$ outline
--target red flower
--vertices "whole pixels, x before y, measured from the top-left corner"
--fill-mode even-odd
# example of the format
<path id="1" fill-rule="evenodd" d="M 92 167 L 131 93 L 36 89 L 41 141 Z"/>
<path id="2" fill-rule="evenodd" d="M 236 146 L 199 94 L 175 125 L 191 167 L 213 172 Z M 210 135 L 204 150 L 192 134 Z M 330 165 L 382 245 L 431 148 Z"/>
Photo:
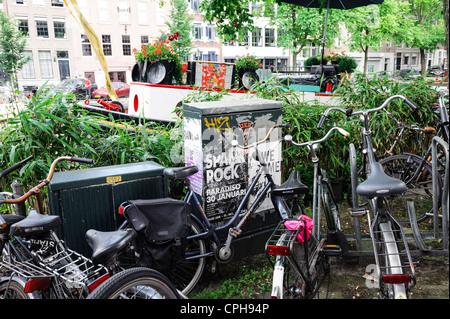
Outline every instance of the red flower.
<path id="1" fill-rule="evenodd" d="M 234 27 L 237 27 L 238 25 L 238 23 L 234 23 Z"/>

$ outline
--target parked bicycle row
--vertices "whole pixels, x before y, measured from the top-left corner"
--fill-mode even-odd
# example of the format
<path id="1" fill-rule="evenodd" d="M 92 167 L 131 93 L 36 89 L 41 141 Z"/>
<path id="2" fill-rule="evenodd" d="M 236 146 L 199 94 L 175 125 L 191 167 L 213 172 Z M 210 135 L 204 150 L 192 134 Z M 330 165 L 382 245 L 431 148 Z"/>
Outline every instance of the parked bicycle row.
<path id="1" fill-rule="evenodd" d="M 264 138 L 251 145 L 241 145 L 236 140 L 231 144 L 234 149 L 244 150 L 258 162 L 259 167 L 232 217 L 220 227 L 213 224 L 203 210 L 201 200 L 187 180 L 199 170 L 194 166 L 163 169 L 165 178 L 185 181 L 187 193 L 182 200 L 169 198 L 130 200 L 122 204 L 119 211 L 124 221 L 117 230 L 105 232 L 91 229 L 86 234 L 86 239 L 93 251 L 90 259 L 70 249 L 56 234 L 62 218 L 43 211 L 41 189 L 50 183 L 58 163 L 64 161 L 92 164 L 92 160 L 73 157 L 59 157 L 53 163 L 46 179 L 17 199 L 11 192 L 1 192 L 0 204 L 18 204 L 34 196 L 39 205 L 25 216 L 13 214 L 0 214 L 0 298 L 10 299 L 133 298 L 138 299 L 185 298 L 196 286 L 211 259 L 220 262 L 229 262 L 233 257 L 232 243 L 243 231 L 245 223 L 268 196 L 280 221 L 265 245 L 269 260 L 273 263 L 272 298 L 316 298 L 320 287 L 330 273 L 330 258 L 345 257 L 351 247 L 341 227 L 340 208 L 334 197 L 328 174 L 320 165 L 318 154 L 321 144 L 337 132 L 347 137 L 347 132 L 339 127 L 333 127 L 319 139 L 300 143 L 281 131 L 289 124 L 279 124 L 272 127 Z M 430 161 L 431 148 L 422 156 L 410 154 L 393 155 L 379 159 L 372 145 L 369 123 L 372 113 L 384 111 L 391 101 L 400 99 L 417 112 L 418 107 L 406 97 L 395 94 L 377 108 L 358 111 L 336 107 L 328 108 L 321 117 L 317 129 L 321 130 L 330 112 L 341 112 L 349 118 L 358 116 L 361 121 L 361 170 L 351 161 L 352 184 L 349 193 L 353 207 L 351 214 L 358 222 L 367 217 L 377 269 L 380 296 L 384 298 L 408 298 L 416 282 L 414 264 L 402 226 L 407 221 L 398 217 L 397 211 L 407 212 L 408 202 L 413 202 L 421 220 L 432 215 L 433 203 L 422 206 L 434 197 L 443 198 L 442 189 L 443 182 L 440 174 L 433 177 Z M 277 186 L 258 147 L 267 142 L 273 133 L 280 143 L 288 143 L 308 150 L 313 166 L 313 184 L 307 186 L 301 181 L 299 172 L 294 170 L 283 184 Z M 442 137 L 448 144 L 448 112 L 442 96 L 437 107 L 441 122 L 435 134 Z M 0 173 L 0 178 L 21 167 L 32 158 L 28 158 Z M 307 209 L 302 198 L 311 188 L 313 195 L 311 210 Z M 448 170 L 443 159 L 448 158 L 448 149 L 439 158 L 442 175 Z M 351 157 L 356 157 L 356 148 L 351 144 Z M 220 238 L 219 231 L 226 231 L 226 238 Z M 191 214 L 194 206 L 201 214 Z M 320 225 L 323 217 L 326 225 Z M 320 232 L 326 228 L 326 235 Z"/>

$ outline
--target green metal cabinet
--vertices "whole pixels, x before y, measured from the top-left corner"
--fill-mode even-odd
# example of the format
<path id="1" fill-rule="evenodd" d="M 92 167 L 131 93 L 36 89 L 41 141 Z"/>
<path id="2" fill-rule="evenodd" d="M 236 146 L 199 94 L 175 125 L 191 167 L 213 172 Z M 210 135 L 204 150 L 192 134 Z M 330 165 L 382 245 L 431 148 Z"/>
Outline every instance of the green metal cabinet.
<path id="1" fill-rule="evenodd" d="M 90 251 L 85 239 L 85 234 L 88 229 L 96 229 L 102 231 L 116 230 L 124 218 L 118 214 L 118 206 L 126 200 L 159 198 L 168 197 L 167 182 L 162 174 L 164 167 L 152 161 L 92 168 L 60 172 L 55 173 L 49 187 L 49 199 L 50 211 L 52 215 L 59 215 L 62 219 L 63 223 L 59 230 L 59 234 L 65 241 L 69 248 L 88 256 Z"/>

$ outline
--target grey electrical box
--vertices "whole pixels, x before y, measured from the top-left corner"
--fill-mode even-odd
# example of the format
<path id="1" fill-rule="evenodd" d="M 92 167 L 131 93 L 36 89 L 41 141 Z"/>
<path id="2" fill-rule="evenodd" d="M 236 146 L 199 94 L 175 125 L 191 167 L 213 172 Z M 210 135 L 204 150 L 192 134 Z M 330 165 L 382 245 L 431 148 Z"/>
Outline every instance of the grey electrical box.
<path id="1" fill-rule="evenodd" d="M 231 142 L 234 138 L 242 145 L 251 144 L 265 137 L 273 125 L 282 123 L 282 102 L 253 98 L 238 100 L 225 100 L 218 102 L 187 103 L 183 105 L 184 113 L 184 147 L 186 165 L 197 165 L 200 171 L 190 179 L 191 184 L 196 193 L 201 197 L 204 211 L 213 225 L 219 226 L 225 224 L 235 213 L 259 166 L 258 162 L 251 156 L 252 150 L 244 151 L 232 147 Z M 270 198 L 267 198 L 256 213 L 249 218 L 242 228 L 242 238 L 253 237 L 256 233 L 269 232 L 279 223 L 279 216 L 275 214 Z M 268 164 L 270 172 L 276 183 L 281 183 L 281 146 L 278 142 L 281 136 L 281 129 L 276 129 L 272 134 L 268 142 L 260 146 L 261 154 Z M 264 176 L 257 188 L 261 190 L 262 184 L 265 180 Z"/>
<path id="2" fill-rule="evenodd" d="M 103 231 L 116 230 L 123 221 L 123 217 L 118 214 L 118 208 L 125 200 L 161 198 L 168 196 L 167 183 L 162 174 L 164 167 L 154 162 L 150 161 L 119 165 L 97 167 L 79 170 L 56 172 L 49 186 L 49 202 L 51 214 L 61 216 L 63 224 L 59 229 L 59 234 L 65 241 L 69 248 L 88 256 L 90 249 L 87 244 L 85 238 L 86 231 L 91 228 Z"/>

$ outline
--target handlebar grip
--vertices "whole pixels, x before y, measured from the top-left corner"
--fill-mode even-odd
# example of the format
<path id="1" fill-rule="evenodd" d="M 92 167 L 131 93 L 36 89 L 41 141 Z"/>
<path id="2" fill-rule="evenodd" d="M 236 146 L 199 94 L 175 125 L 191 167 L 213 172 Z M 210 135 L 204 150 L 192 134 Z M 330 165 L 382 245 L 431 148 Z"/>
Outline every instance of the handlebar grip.
<path id="1" fill-rule="evenodd" d="M 404 100 L 406 104 L 407 104 L 414 110 L 419 110 L 419 107 L 411 100 L 407 97 L 405 97 L 405 100 Z"/>
<path id="2" fill-rule="evenodd" d="M 87 164 L 92 164 L 95 162 L 91 159 L 76 157 L 71 157 L 71 161 L 76 162 Z"/>
<path id="3" fill-rule="evenodd" d="M 288 123 L 284 123 L 282 124 L 278 124 L 278 127 L 283 128 L 290 128 L 290 124 Z"/>
<path id="4" fill-rule="evenodd" d="M 317 125 L 317 129 L 322 129 L 324 123 L 326 119 L 326 116 L 324 115 L 322 115 L 320 119 L 318 124 Z"/>
<path id="5" fill-rule="evenodd" d="M 32 159 L 34 158 L 33 154 L 25 159 L 15 164 L 1 172 L 0 173 L 0 178 L 5 176 L 21 167 L 26 163 Z"/>

